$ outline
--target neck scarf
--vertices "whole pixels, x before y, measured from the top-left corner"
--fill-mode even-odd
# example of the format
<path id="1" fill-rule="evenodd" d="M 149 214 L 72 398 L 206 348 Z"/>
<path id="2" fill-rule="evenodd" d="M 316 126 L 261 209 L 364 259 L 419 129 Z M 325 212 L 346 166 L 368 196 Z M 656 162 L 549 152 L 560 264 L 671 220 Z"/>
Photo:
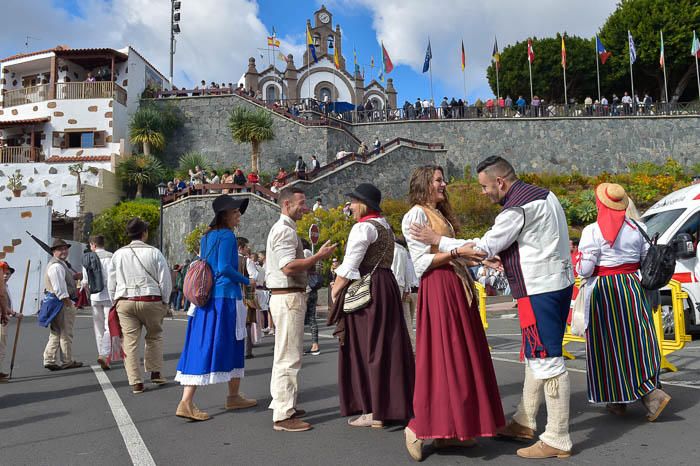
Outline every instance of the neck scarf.
<path id="1" fill-rule="evenodd" d="M 626 211 L 624 210 L 619 211 L 611 209 L 603 204 L 597 197 L 596 199 L 596 203 L 598 211 L 596 223 L 597 222 L 600 228 L 603 238 L 612 246 L 615 242 L 625 220 L 626 215 Z"/>
<path id="2" fill-rule="evenodd" d="M 365 222 L 371 219 L 378 218 L 382 217 L 380 216 L 382 215 L 378 212 L 369 210 L 366 216 L 359 219 L 359 222 Z"/>

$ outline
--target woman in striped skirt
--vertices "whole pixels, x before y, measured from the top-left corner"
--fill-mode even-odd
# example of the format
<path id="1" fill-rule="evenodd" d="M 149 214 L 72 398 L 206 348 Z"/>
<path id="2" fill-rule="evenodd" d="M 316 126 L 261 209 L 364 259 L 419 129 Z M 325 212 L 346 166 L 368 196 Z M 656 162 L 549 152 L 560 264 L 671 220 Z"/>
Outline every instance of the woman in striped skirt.
<path id="1" fill-rule="evenodd" d="M 597 222 L 584 227 L 579 245 L 581 257 L 576 267 L 579 275 L 588 279 L 583 290 L 588 310 L 586 336 L 588 396 L 591 403 L 607 403 L 608 411 L 619 415 L 624 414 L 627 404 L 641 399 L 648 412 L 648 421 L 654 421 L 672 398 L 659 388 L 660 354 L 652 317 L 652 309 L 641 286 L 638 270 L 648 250 L 648 244 L 639 231 L 639 225 L 629 219 L 624 213 L 630 201 L 621 185 L 604 183 L 596 187 Z"/>

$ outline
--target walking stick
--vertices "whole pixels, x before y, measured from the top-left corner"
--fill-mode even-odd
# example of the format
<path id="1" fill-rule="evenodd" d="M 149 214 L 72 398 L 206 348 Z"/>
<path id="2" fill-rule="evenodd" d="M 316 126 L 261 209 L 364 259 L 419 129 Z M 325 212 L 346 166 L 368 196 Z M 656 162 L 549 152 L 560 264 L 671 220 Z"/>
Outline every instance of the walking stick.
<path id="1" fill-rule="evenodd" d="M 17 347 L 21 324 L 23 316 L 23 310 L 25 301 L 26 291 L 30 267 L 31 260 L 28 258 L 27 263 L 26 270 L 23 287 L 22 297 L 20 306 L 19 317 L 17 320 L 16 332 L 14 341 L 10 369 L 10 373 L 8 379 L 11 379 L 15 361 Z"/>

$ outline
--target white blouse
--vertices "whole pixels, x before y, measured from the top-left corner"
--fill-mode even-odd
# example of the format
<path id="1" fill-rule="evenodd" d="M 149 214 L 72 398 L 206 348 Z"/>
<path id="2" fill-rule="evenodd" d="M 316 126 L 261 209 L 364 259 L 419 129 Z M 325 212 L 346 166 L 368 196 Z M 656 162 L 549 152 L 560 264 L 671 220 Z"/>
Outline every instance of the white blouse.
<path id="1" fill-rule="evenodd" d="M 583 277 L 591 277 L 596 266 L 612 267 L 628 263 L 641 262 L 646 256 L 649 245 L 638 230 L 637 226 L 627 218 L 612 246 L 603 237 L 599 225 L 595 223 L 586 226 L 583 230 L 579 244 L 580 260 L 576 267 L 577 273 Z"/>
<path id="2" fill-rule="evenodd" d="M 378 239 L 378 232 L 375 226 L 371 222 L 357 222 L 352 228 L 349 235 L 345 253 L 342 264 L 335 271 L 336 275 L 343 277 L 350 280 L 355 280 L 361 278 L 359 267 L 365 256 L 368 247 Z M 391 227 L 387 221 L 382 217 L 372 219 L 391 232 Z"/>

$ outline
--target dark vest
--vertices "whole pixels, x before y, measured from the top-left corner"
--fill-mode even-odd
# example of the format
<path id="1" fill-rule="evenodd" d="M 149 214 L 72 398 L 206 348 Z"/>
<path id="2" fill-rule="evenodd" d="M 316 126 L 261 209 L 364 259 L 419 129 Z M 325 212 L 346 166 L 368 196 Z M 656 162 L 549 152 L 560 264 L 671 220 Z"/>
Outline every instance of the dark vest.
<path id="1" fill-rule="evenodd" d="M 374 243 L 370 244 L 359 267 L 360 274 L 364 275 L 371 272 L 375 265 L 379 268 L 385 268 L 390 269 L 393 261 L 394 241 L 394 236 L 392 232 L 376 221 L 368 220 L 376 227 L 378 234 L 378 239 Z"/>

